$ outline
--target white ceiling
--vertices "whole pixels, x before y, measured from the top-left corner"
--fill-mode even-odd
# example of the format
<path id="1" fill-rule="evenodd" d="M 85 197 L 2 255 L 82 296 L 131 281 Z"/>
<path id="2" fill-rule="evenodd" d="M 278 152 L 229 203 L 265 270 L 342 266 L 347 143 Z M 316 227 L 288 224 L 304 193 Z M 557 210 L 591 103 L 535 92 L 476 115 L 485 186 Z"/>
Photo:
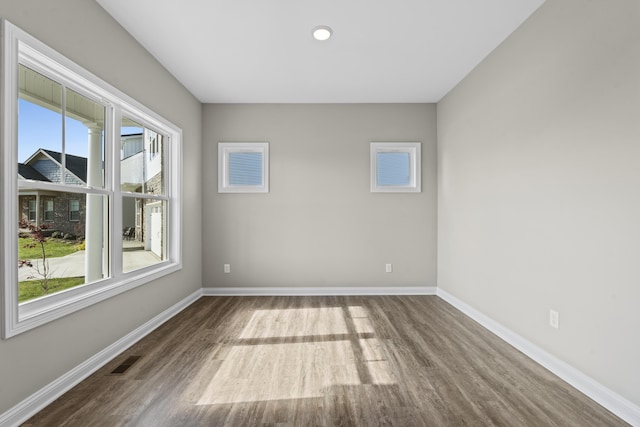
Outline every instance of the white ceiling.
<path id="1" fill-rule="evenodd" d="M 185 0 L 96 0 L 110 14 L 187 88 L 203 103 L 342 103 L 437 102 L 542 4 L 543 0 Z M 333 38 L 324 42 L 314 41 L 310 30 L 319 25 L 329 25 L 333 30 Z"/>

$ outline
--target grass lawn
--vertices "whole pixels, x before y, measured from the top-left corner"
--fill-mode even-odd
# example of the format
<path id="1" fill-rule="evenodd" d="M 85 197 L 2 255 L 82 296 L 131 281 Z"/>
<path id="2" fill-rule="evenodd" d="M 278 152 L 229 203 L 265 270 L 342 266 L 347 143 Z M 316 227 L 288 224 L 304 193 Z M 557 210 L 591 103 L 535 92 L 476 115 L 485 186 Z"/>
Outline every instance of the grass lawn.
<path id="1" fill-rule="evenodd" d="M 27 281 L 19 282 L 19 302 L 23 302 L 29 300 L 45 295 L 41 285 L 41 280 L 33 280 L 31 281 Z M 84 277 L 71 277 L 67 278 L 55 278 L 49 279 L 49 292 L 46 294 L 50 294 L 80 285 L 84 283 Z"/>
<path id="2" fill-rule="evenodd" d="M 49 238 L 45 243 L 45 251 L 47 256 L 52 258 L 65 256 L 78 251 L 78 241 L 68 241 L 57 239 L 53 239 Z M 42 257 L 41 248 L 39 243 L 36 243 L 32 238 L 19 237 L 18 246 L 18 259 L 24 260 L 25 259 L 41 259 Z M 32 248 L 25 247 L 26 245 L 30 245 L 34 243 L 37 245 Z"/>

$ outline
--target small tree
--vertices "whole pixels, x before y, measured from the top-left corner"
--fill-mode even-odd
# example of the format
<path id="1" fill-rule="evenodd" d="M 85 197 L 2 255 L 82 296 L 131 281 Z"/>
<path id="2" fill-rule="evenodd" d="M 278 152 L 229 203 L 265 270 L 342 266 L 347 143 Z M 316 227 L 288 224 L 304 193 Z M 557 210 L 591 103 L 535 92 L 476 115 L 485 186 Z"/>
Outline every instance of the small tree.
<path id="1" fill-rule="evenodd" d="M 35 265 L 29 260 L 18 260 L 18 268 L 26 267 L 30 267 L 34 269 L 41 278 L 41 286 L 44 293 L 48 293 L 49 289 L 49 283 L 51 272 L 45 249 L 45 244 L 47 240 L 43 232 L 49 228 L 48 224 L 34 225 L 26 221 L 21 221 L 18 226 L 22 229 L 28 229 L 32 242 L 25 245 L 24 248 L 35 248 L 40 246 L 42 263 L 36 261 Z"/>

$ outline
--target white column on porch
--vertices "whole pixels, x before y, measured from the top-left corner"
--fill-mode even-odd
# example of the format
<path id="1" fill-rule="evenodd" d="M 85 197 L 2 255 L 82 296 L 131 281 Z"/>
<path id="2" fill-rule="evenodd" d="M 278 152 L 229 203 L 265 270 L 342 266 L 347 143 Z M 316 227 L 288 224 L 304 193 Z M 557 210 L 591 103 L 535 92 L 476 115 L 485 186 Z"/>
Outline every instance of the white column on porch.
<path id="1" fill-rule="evenodd" d="M 86 206 L 86 220 L 85 237 L 86 241 L 85 262 L 85 282 L 89 283 L 103 278 L 103 227 L 104 223 L 103 212 L 103 196 L 99 195 L 87 195 Z M 93 187 L 102 187 L 102 128 L 97 126 L 88 126 L 88 133 L 87 185 Z"/>

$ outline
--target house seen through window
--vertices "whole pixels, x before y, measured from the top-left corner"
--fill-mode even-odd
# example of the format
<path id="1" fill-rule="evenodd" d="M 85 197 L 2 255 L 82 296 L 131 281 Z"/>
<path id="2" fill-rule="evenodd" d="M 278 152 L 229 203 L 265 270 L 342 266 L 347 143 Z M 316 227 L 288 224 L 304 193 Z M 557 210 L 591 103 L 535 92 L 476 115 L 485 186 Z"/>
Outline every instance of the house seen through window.
<path id="1" fill-rule="evenodd" d="M 110 228 L 110 203 L 114 203 L 105 190 L 105 106 L 23 65 L 19 65 L 18 142 L 18 180 L 26 184 L 19 185 L 18 199 L 20 228 L 18 244 L 19 274 L 19 301 L 26 301 L 77 286 L 105 279 L 111 275 L 108 257 L 109 234 L 116 230 Z M 163 135 L 123 116 L 121 130 L 120 180 L 122 195 L 122 219 L 123 233 L 122 268 L 125 272 L 156 264 L 166 259 L 165 242 L 164 200 L 156 196 L 164 196 L 162 143 Z M 34 230 L 44 238 L 43 246 L 34 239 Z"/>

